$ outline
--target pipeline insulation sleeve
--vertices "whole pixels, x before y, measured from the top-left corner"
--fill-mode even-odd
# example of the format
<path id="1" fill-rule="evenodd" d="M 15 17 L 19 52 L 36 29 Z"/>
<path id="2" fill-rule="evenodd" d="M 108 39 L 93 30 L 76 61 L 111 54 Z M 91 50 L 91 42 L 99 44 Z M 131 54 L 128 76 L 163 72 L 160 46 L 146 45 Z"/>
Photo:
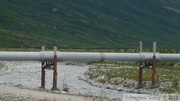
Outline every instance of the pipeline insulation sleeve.
<path id="1" fill-rule="evenodd" d="M 57 50 L 57 61 L 61 62 L 62 61 L 68 61 L 85 62 L 101 62 L 106 61 L 104 62 L 113 61 L 138 62 L 152 61 L 153 57 L 153 52 L 149 53 L 142 53 L 144 52 L 138 53 L 107 53 L 89 52 L 58 52 Z M 0 52 L 0 61 L 52 61 L 54 57 L 54 51 L 43 51 L 39 52 Z M 180 62 L 180 54 L 165 54 L 157 53 L 155 54 L 157 58 L 157 62 Z"/>

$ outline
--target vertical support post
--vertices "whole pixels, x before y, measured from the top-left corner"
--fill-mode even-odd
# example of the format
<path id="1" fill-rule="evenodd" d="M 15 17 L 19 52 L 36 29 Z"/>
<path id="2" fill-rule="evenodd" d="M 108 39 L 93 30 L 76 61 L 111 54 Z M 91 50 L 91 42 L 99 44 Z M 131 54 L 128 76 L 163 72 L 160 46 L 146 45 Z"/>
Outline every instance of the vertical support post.
<path id="1" fill-rule="evenodd" d="M 42 61 L 41 64 L 41 70 L 42 68 L 41 73 L 41 87 L 39 88 L 45 89 L 45 74 L 44 63 L 46 63 Z M 45 46 L 42 46 L 41 49 L 41 51 L 45 51 Z"/>
<path id="2" fill-rule="evenodd" d="M 141 67 L 142 63 L 142 61 L 139 66 L 139 73 L 138 84 L 138 88 L 141 88 L 142 86 L 142 76 L 143 72 Z M 139 44 L 139 51 L 141 54 L 142 50 L 142 41 L 140 41 Z"/>
<path id="3" fill-rule="evenodd" d="M 138 84 L 138 88 L 141 88 L 142 86 L 142 76 L 143 72 L 141 67 L 142 63 L 140 63 L 139 68 L 139 73 Z"/>
<path id="4" fill-rule="evenodd" d="M 155 56 L 156 53 L 156 42 L 153 42 L 153 52 Z"/>
<path id="5" fill-rule="evenodd" d="M 156 42 L 153 42 L 153 56 L 152 69 L 152 87 L 154 87 L 156 83 Z"/>
<path id="6" fill-rule="evenodd" d="M 45 75 L 44 62 L 42 62 L 42 66 L 41 69 L 42 67 L 41 74 L 41 88 L 44 89 L 45 89 Z"/>
<path id="7" fill-rule="evenodd" d="M 139 41 L 139 52 L 142 52 L 143 48 L 142 50 L 142 41 Z"/>
<path id="8" fill-rule="evenodd" d="M 53 85 L 52 90 L 58 90 L 57 85 L 57 47 L 54 47 L 54 54 L 53 67 L 54 72 L 53 73 Z"/>
<path id="9" fill-rule="evenodd" d="M 42 46 L 41 49 L 41 51 L 45 51 L 45 46 Z"/>

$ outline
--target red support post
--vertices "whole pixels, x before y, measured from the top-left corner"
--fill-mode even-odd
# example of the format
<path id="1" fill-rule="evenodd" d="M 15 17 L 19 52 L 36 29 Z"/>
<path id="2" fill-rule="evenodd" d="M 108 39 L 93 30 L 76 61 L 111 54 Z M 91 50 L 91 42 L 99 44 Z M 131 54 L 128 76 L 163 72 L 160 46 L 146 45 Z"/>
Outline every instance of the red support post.
<path id="1" fill-rule="evenodd" d="M 54 55 L 53 66 L 54 73 L 53 71 L 53 85 L 52 90 L 58 90 L 57 85 L 57 54 L 56 53 L 57 49 L 55 47 L 54 51 Z"/>
<path id="2" fill-rule="evenodd" d="M 152 87 L 154 87 L 156 83 L 156 58 L 155 53 L 153 57 L 152 70 Z"/>
<path id="3" fill-rule="evenodd" d="M 141 88 L 142 86 L 142 76 L 143 72 L 141 67 L 142 63 L 140 63 L 139 68 L 139 75 L 138 84 L 138 88 Z"/>
<path id="4" fill-rule="evenodd" d="M 45 75 L 44 62 L 42 62 L 42 64 L 41 69 L 42 67 L 41 76 L 41 88 L 44 89 L 45 89 Z"/>

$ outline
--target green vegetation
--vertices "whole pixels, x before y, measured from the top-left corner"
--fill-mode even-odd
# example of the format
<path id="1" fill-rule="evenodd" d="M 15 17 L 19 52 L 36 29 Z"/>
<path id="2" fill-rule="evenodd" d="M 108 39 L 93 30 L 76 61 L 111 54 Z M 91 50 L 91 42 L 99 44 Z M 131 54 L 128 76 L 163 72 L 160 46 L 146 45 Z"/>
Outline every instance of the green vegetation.
<path id="1" fill-rule="evenodd" d="M 119 85 L 124 87 L 131 88 L 137 87 L 138 75 L 139 68 L 138 67 L 138 63 L 124 63 L 124 66 L 123 63 L 104 63 L 106 64 L 99 63 L 95 63 L 99 66 L 96 68 L 90 68 L 88 72 L 86 73 L 89 77 L 91 79 L 95 79 L 99 82 L 104 84 L 108 84 Z M 171 93 L 179 93 L 180 81 L 179 75 L 180 77 L 180 63 L 159 63 L 157 64 L 156 75 L 156 81 L 160 91 L 162 92 Z M 143 84 L 145 85 L 152 81 L 151 80 L 152 70 L 150 69 L 143 69 Z M 104 76 L 103 78 L 99 79 L 96 78 L 102 77 L 100 76 Z M 129 65 L 130 65 L 130 67 L 126 67 Z M 115 67 L 119 67 L 120 68 L 115 68 Z M 131 82 L 132 81 L 134 82 Z"/>
<path id="2" fill-rule="evenodd" d="M 0 63 L 0 70 L 6 66 L 2 63 Z"/>
<path id="3" fill-rule="evenodd" d="M 118 0 L 66 0 L 55 0 L 51 1 L 45 0 L 37 1 L 39 0 L 17 0 L 19 1 L 11 0 L 0 0 L 0 48 L 38 48 L 43 45 L 49 47 L 56 46 L 60 48 L 83 48 L 88 49 L 105 48 L 103 49 L 112 48 L 126 48 L 137 49 L 139 40 L 146 42 L 146 47 L 148 48 L 152 46 L 151 42 L 156 41 L 158 42 L 158 48 L 179 48 L 180 26 L 180 14 L 179 12 L 180 8 L 178 0 L 133 0 L 135 1 L 127 0 L 120 1 Z"/>

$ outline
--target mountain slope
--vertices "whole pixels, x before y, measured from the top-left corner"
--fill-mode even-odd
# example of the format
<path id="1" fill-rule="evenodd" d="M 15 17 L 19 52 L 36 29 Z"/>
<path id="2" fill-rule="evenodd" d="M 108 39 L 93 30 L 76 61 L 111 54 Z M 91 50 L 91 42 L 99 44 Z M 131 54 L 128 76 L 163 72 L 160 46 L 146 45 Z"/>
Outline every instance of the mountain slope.
<path id="1" fill-rule="evenodd" d="M 55 0 L 51 1 L 45 0 L 15 0 L 0 0 L 0 37 L 1 41 L 0 43 L 0 47 L 38 47 L 43 45 L 48 46 L 57 46 L 61 48 L 137 48 L 139 39 L 143 41 L 148 45 L 147 47 L 151 46 L 151 42 L 156 41 L 158 42 L 158 47 L 165 48 L 174 48 L 179 47 L 180 41 L 180 15 L 179 10 L 180 0 L 113 0 Z"/>

